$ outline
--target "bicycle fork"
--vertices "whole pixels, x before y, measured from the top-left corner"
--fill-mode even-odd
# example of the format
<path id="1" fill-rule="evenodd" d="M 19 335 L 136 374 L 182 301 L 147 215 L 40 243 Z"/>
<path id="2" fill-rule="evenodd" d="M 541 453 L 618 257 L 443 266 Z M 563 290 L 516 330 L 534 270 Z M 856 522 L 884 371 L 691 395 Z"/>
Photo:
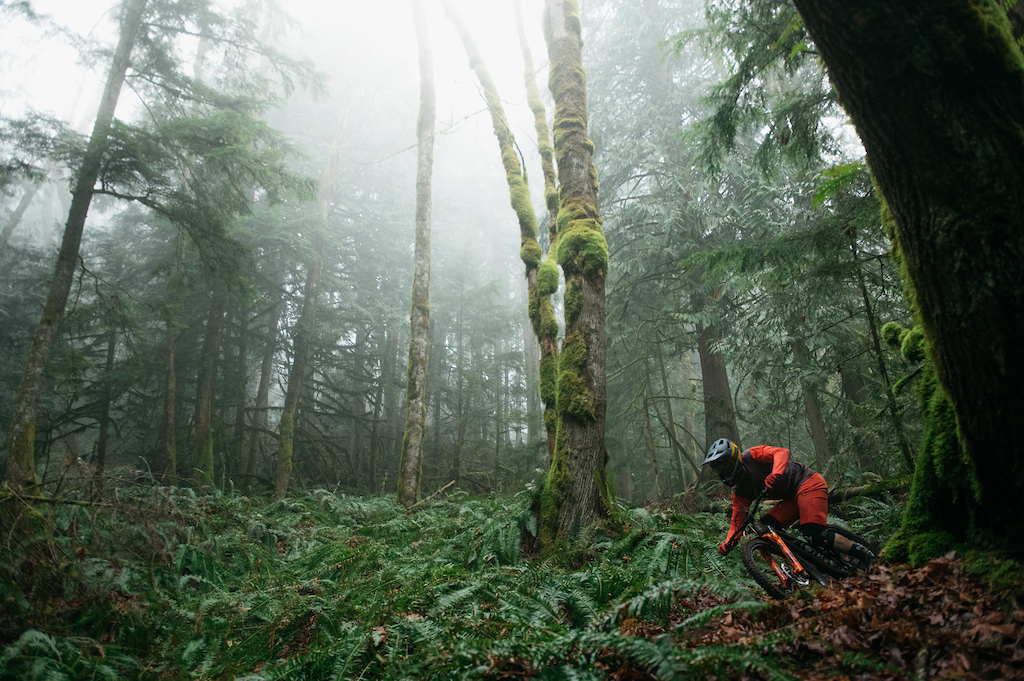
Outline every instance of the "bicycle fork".
<path id="1" fill-rule="evenodd" d="M 791 568 L 791 572 L 777 562 L 774 556 L 762 551 L 763 557 L 767 560 L 785 588 L 791 588 L 793 580 L 802 585 L 810 584 L 812 577 L 793 553 L 784 540 L 773 529 L 769 528 L 761 535 L 771 540 L 779 549 Z"/>

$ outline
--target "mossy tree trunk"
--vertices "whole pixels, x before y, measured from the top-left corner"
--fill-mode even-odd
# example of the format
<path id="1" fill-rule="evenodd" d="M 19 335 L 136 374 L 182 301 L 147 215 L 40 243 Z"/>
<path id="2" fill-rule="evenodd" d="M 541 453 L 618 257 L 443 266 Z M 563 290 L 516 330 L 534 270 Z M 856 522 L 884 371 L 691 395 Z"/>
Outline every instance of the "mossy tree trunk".
<path id="1" fill-rule="evenodd" d="M 129 66 L 131 53 L 142 24 L 142 15 L 148 0 L 125 0 L 122 6 L 119 36 L 108 73 L 106 85 L 86 150 L 76 173 L 68 217 L 43 312 L 29 351 L 14 408 L 8 445 L 7 480 L 12 487 L 19 489 L 36 486 L 34 447 L 37 408 L 44 381 L 44 372 L 52 353 L 73 281 L 85 223 L 99 173 L 121 88 Z"/>
<path id="2" fill-rule="evenodd" d="M 1024 455 L 1024 390 L 1024 178 L 1024 58 L 1013 40 L 1005 13 L 993 0 L 938 0 L 928 3 L 893 3 L 888 0 L 794 0 L 827 66 L 833 83 L 864 144 L 872 172 L 895 220 L 897 241 L 939 382 L 951 401 L 964 448 L 976 470 L 980 491 L 978 525 L 1018 557 L 1024 555 Z"/>
<path id="3" fill-rule="evenodd" d="M 406 422 L 399 468 L 398 501 L 407 508 L 415 504 L 419 497 L 426 412 L 426 386 L 429 351 L 429 314 L 431 186 L 434 152 L 434 135 L 436 108 L 432 50 L 430 45 L 427 22 L 421 0 L 411 0 L 414 10 L 420 74 L 420 107 L 417 131 L 417 162 L 414 271 L 413 278 L 410 344 L 406 397 Z"/>
<path id="4" fill-rule="evenodd" d="M 445 10 L 459 32 L 472 68 L 477 76 L 485 95 L 508 184 L 511 204 L 519 223 L 521 243 L 520 257 L 524 264 L 528 296 L 528 316 L 541 348 L 541 396 L 545 406 L 545 424 L 548 434 L 549 455 L 553 450 L 555 431 L 554 404 L 554 383 L 544 386 L 544 367 L 548 368 L 548 377 L 557 360 L 557 339 L 558 327 L 550 297 L 557 291 L 559 278 L 557 266 L 552 259 L 545 260 L 539 243 L 536 215 L 532 204 L 526 173 L 521 165 L 514 136 L 508 124 L 500 97 L 475 41 L 448 0 L 442 0 Z M 522 48 L 524 55 L 528 99 L 534 114 L 546 188 L 546 195 L 553 225 L 557 220 L 557 191 L 554 187 L 553 151 L 550 143 L 544 108 L 538 92 L 532 60 L 519 17 L 517 13 Z"/>
<path id="5" fill-rule="evenodd" d="M 543 420 L 547 437 L 547 446 L 549 459 L 554 450 L 557 427 L 556 399 L 558 350 L 558 323 L 551 297 L 558 291 L 560 276 L 557 263 L 557 220 L 559 200 L 551 134 L 547 121 L 547 114 L 536 79 L 536 69 L 526 34 L 519 0 L 514 0 L 514 10 L 524 65 L 524 79 L 529 107 L 534 116 L 538 147 L 544 184 L 545 203 L 548 213 L 548 252 L 537 268 L 537 299 L 530 299 L 530 319 L 540 347 L 539 382 L 540 398 L 544 405 Z"/>
<path id="6" fill-rule="evenodd" d="M 597 174 L 592 162 L 593 145 L 587 134 L 587 109 L 585 79 L 581 58 L 582 39 L 579 9 L 576 0 L 547 0 L 545 14 L 545 34 L 550 59 L 549 84 L 555 103 L 553 134 L 559 184 L 558 261 L 565 275 L 565 336 L 558 362 L 557 399 L 558 427 L 554 452 L 541 498 L 540 543 L 545 550 L 574 537 L 580 529 L 607 515 L 610 509 L 606 476 L 605 417 L 607 405 L 606 380 L 605 278 L 608 270 L 608 248 L 602 231 L 597 199 Z"/>

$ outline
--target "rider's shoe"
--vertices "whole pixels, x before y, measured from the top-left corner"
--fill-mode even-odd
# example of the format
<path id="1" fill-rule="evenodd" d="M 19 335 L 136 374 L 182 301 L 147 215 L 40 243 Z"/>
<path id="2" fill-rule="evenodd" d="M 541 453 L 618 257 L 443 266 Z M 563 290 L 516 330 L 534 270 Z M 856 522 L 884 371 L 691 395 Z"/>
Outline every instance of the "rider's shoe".
<path id="1" fill-rule="evenodd" d="M 854 543 L 847 553 L 852 557 L 862 562 L 865 567 L 875 563 L 875 555 L 864 546 L 858 543 Z"/>

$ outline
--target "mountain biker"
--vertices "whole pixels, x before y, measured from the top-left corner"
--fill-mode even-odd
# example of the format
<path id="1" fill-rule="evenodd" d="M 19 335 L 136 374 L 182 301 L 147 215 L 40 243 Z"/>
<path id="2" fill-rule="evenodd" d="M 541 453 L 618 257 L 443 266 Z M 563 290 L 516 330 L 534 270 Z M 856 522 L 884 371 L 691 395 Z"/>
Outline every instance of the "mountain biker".
<path id="1" fill-rule="evenodd" d="M 766 498 L 780 500 L 764 518 L 765 523 L 777 529 L 785 529 L 799 518 L 799 528 L 811 544 L 845 553 L 868 564 L 874 561 L 874 556 L 863 545 L 856 543 L 826 527 L 828 504 L 828 491 L 826 482 L 822 475 L 804 464 L 791 460 L 789 449 L 765 445 L 756 446 L 742 452 L 734 442 L 723 438 L 711 445 L 702 465 L 710 465 L 731 490 L 733 509 L 730 529 L 725 540 L 718 547 L 719 554 L 724 556 L 735 547 L 751 501 L 766 489 Z"/>

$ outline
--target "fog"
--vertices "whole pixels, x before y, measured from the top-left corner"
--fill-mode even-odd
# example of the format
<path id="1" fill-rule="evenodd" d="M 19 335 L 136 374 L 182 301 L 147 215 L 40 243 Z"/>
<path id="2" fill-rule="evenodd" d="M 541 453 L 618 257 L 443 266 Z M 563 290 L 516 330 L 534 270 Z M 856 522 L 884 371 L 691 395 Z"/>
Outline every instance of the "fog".
<path id="1" fill-rule="evenodd" d="M 318 178 L 340 117 L 345 119 L 343 142 L 343 193 L 374 194 L 381 188 L 360 184 L 382 174 L 394 180 L 391 195 L 401 202 L 408 216 L 408 241 L 411 254 L 419 74 L 411 4 L 408 0 L 387 0 L 383 2 L 291 0 L 284 9 L 289 18 L 274 46 L 295 58 L 311 60 L 325 76 L 325 91 L 316 96 L 299 91 L 285 109 L 268 113 L 269 121 L 292 137 L 306 157 L 301 171 Z M 437 2 L 426 2 L 434 59 L 437 113 L 433 206 L 434 240 L 437 253 L 466 249 L 483 237 L 486 241 L 486 258 L 464 256 L 462 265 L 500 276 L 518 270 L 518 227 L 508 201 L 505 179 L 485 102 L 456 30 Z M 116 37 L 117 4 L 72 0 L 39 0 L 31 6 L 47 20 L 36 25 L 16 16 L 0 32 L 6 45 L 0 77 L 0 114 L 11 118 L 30 110 L 51 114 L 87 135 L 101 93 L 108 61 L 99 56 L 86 64 L 82 47 L 111 49 Z M 501 95 L 528 172 L 537 179 L 531 184 L 537 206 L 542 207 L 542 190 L 532 115 L 526 105 L 521 52 L 511 3 L 455 0 L 454 4 L 473 33 Z M 541 29 L 542 0 L 524 0 L 522 7 L 542 91 L 545 95 L 546 56 Z M 129 121 L 147 115 L 138 98 L 125 86 L 116 116 Z M 443 256 L 439 256 L 436 277 L 447 278 Z M 34 238 L 55 239 L 58 231 L 53 228 Z M 50 221 L 58 219 L 59 206 L 53 206 Z M 58 27 L 67 29 L 74 37 L 59 34 Z"/>

